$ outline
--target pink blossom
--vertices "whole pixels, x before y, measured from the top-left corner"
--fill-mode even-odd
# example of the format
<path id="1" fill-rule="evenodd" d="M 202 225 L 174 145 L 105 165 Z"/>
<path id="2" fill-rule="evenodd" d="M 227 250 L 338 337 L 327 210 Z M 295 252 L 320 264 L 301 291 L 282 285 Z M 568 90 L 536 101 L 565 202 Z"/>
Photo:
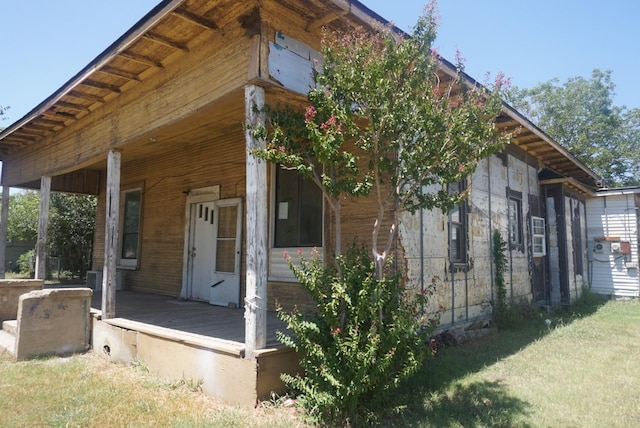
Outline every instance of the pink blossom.
<path id="1" fill-rule="evenodd" d="M 298 255 L 301 256 L 302 256 L 303 252 L 304 251 L 300 248 L 298 248 L 297 251 Z"/>
<path id="2" fill-rule="evenodd" d="M 315 117 L 317 113 L 317 111 L 314 106 L 308 106 L 305 113 L 305 123 L 310 123 Z"/>
<path id="3" fill-rule="evenodd" d="M 290 258 L 289 257 L 287 251 L 285 251 L 287 250 L 283 251 L 283 257 L 286 259 Z"/>
<path id="4" fill-rule="evenodd" d="M 336 336 L 335 335 L 340 333 L 341 331 L 340 327 L 336 327 L 336 328 L 331 329 L 330 333 L 332 336 Z"/>
<path id="5" fill-rule="evenodd" d="M 464 171 L 464 165 L 462 164 L 461 163 L 458 167 L 458 172 L 460 172 L 460 173 Z"/>
<path id="6" fill-rule="evenodd" d="M 279 146 L 279 151 L 283 152 L 285 151 L 285 147 L 283 146 Z"/>
<path id="7" fill-rule="evenodd" d="M 328 120 L 321 125 L 321 129 L 326 131 L 329 127 L 331 127 L 336 124 L 337 118 L 335 115 L 332 115 Z"/>

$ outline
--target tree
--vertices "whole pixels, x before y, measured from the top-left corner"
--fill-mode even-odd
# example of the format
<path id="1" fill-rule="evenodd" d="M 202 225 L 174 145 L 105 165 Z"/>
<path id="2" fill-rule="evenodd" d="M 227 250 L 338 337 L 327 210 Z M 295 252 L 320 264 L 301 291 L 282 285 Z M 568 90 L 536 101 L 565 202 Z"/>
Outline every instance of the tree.
<path id="1" fill-rule="evenodd" d="M 413 213 L 421 208 L 446 210 L 461 202 L 467 194 L 449 191 L 449 184 L 461 181 L 475 170 L 479 161 L 502 148 L 508 136 L 496 135 L 493 122 L 502 107 L 501 88 L 505 82 L 500 74 L 489 90 L 464 79 L 462 60 L 458 57 L 457 69 L 445 79 L 439 74 L 440 58 L 432 48 L 436 33 L 435 5 L 432 1 L 415 25 L 412 38 L 397 33 L 389 26 L 372 31 L 360 28 L 344 33 L 325 33 L 322 50 L 324 57 L 322 72 L 315 75 L 316 87 L 309 92 L 307 109 L 266 107 L 267 126 L 254 129 L 254 136 L 266 139 L 266 149 L 254 151 L 255 155 L 298 172 L 314 181 L 321 189 L 334 217 L 335 231 L 335 259 L 323 266 L 316 258 L 310 262 L 303 260 L 300 269 L 289 262 L 297 278 L 318 304 L 320 316 L 306 317 L 296 312 L 282 316 L 296 335 L 286 342 L 305 354 L 301 362 L 306 372 L 307 379 L 285 377 L 285 381 L 302 391 L 306 408 L 323 420 L 356 423 L 357 418 L 388 402 L 390 392 L 423 364 L 425 332 L 431 331 L 427 321 L 419 313 L 418 299 L 412 299 L 391 267 L 390 254 L 397 237 L 400 212 L 406 210 Z M 353 244 L 344 255 L 341 243 L 342 205 L 345 198 L 372 197 L 376 206 L 371 225 L 371 239 L 368 252 Z"/>
<path id="2" fill-rule="evenodd" d="M 52 193 L 51 198 L 47 243 L 47 251 L 49 255 L 54 255 L 62 258 L 66 269 L 70 270 L 72 274 L 80 276 L 84 274 L 89 263 L 90 251 L 92 246 L 96 208 L 96 200 L 94 196 L 75 195 L 59 193 Z M 10 195 L 9 212 L 7 227 L 7 238 L 29 241 L 37 239 L 38 230 L 39 192 L 33 191 L 24 191 Z"/>
<path id="3" fill-rule="evenodd" d="M 59 193 L 51 193 L 51 209 L 50 225 L 48 229 L 48 240 L 50 254 L 63 258 L 65 268 L 75 275 L 82 277 L 90 264 L 94 232 L 97 201 L 95 197 L 83 195 L 74 195 Z"/>
<path id="4" fill-rule="evenodd" d="M 640 153 L 637 149 L 640 143 L 640 110 L 636 109 L 631 110 L 613 105 L 613 101 L 615 85 L 611 78 L 611 71 L 602 72 L 595 68 L 589 80 L 582 77 L 574 77 L 561 84 L 558 79 L 553 79 L 528 89 L 512 88 L 508 93 L 507 98 L 510 103 L 571 152 L 577 158 L 603 178 L 608 186 L 640 184 Z"/>
<path id="5" fill-rule="evenodd" d="M 31 241 L 37 239 L 38 229 L 39 193 L 34 191 L 26 191 L 17 193 L 10 194 L 9 201 L 9 209 L 7 225 L 7 238 L 14 239 L 25 241 Z"/>

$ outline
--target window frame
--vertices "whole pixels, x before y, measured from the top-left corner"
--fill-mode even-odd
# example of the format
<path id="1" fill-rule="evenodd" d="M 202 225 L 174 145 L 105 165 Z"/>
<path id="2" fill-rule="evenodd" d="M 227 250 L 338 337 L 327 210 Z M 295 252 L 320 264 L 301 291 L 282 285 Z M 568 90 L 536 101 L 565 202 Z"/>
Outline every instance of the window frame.
<path id="1" fill-rule="evenodd" d="M 142 186 L 121 190 L 120 195 L 118 238 L 117 268 L 122 269 L 137 270 L 139 266 L 141 247 L 143 200 L 143 188 Z M 127 212 L 127 196 L 134 193 L 139 193 L 139 207 L 137 215 L 137 229 L 136 252 L 135 257 L 124 257 L 123 252 L 126 239 L 126 235 L 133 235 L 129 232 L 125 233 L 126 218 Z"/>
<path id="2" fill-rule="evenodd" d="M 531 219 L 531 246 L 533 257 L 541 257 L 546 256 L 546 220 L 542 217 L 532 216 Z"/>
<path id="3" fill-rule="evenodd" d="M 297 266 L 299 257 L 303 257 L 308 260 L 314 257 L 319 257 L 322 261 L 324 253 L 323 248 L 325 241 L 325 203 L 324 196 L 321 197 L 322 211 L 320 218 L 322 228 L 321 232 L 322 246 L 298 247 L 275 247 L 275 236 L 277 216 L 278 210 L 276 209 L 277 199 L 277 169 L 280 165 L 272 165 L 270 173 L 270 229 L 269 250 L 268 281 L 287 282 L 299 282 L 289 267 L 284 255 L 286 253 Z"/>
<path id="4" fill-rule="evenodd" d="M 517 248 L 523 246 L 523 229 L 522 206 L 522 200 L 513 196 L 508 199 L 508 234 L 509 244 L 511 248 Z M 515 234 L 515 239 L 513 239 Z"/>
<path id="5" fill-rule="evenodd" d="M 467 219 L 467 208 L 466 201 L 462 201 L 460 204 L 455 206 L 448 211 L 448 258 L 451 264 L 456 265 L 462 265 L 467 263 L 467 249 L 468 241 L 467 232 L 468 228 Z M 459 182 L 450 184 L 448 190 L 451 195 L 454 192 L 463 192 L 467 188 L 466 179 Z M 454 230 L 459 245 L 454 246 Z M 457 212 L 458 220 L 454 222 L 454 217 Z M 454 255 L 454 248 L 456 254 Z"/>

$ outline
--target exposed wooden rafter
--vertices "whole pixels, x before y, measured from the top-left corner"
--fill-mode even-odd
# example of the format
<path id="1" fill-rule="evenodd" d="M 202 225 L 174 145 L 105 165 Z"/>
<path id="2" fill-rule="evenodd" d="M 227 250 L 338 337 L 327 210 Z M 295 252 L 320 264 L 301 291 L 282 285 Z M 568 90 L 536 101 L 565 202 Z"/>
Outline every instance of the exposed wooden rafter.
<path id="1" fill-rule="evenodd" d="M 186 53 L 190 51 L 189 50 L 186 45 L 181 44 L 161 35 L 154 33 L 145 33 L 142 37 L 153 42 L 175 49 L 182 51 Z"/>
<path id="2" fill-rule="evenodd" d="M 81 82 L 82 86 L 83 85 L 98 89 L 105 90 L 116 93 L 120 94 L 122 90 L 118 87 L 114 85 L 107 84 L 93 80 L 89 79 L 86 79 Z"/>
<path id="3" fill-rule="evenodd" d="M 57 106 L 81 112 L 90 113 L 91 111 L 89 108 L 83 105 L 73 103 L 64 101 L 58 101 L 56 104 Z"/>
<path id="4" fill-rule="evenodd" d="M 148 66 L 160 68 L 164 68 L 163 64 L 159 61 L 142 55 L 135 54 L 128 52 L 121 52 L 118 56 L 123 58 L 129 60 Z"/>
<path id="5" fill-rule="evenodd" d="M 343 11 L 336 13 L 331 13 L 319 18 L 314 21 L 310 22 L 307 26 L 307 30 L 310 31 L 317 29 L 327 24 L 348 14 L 348 11 Z"/>
<path id="6" fill-rule="evenodd" d="M 103 73 L 122 78 L 132 81 L 141 82 L 141 80 L 139 76 L 135 74 L 109 66 L 104 65 L 99 71 Z"/>
<path id="7" fill-rule="evenodd" d="M 39 117 L 34 119 L 35 122 L 39 124 L 49 125 L 52 127 L 64 127 L 66 126 L 64 122 L 62 121 L 56 121 L 48 119 L 46 119 L 42 117 Z"/>
<path id="8" fill-rule="evenodd" d="M 90 101 L 104 103 L 106 102 L 104 98 L 96 95 L 78 91 L 77 90 L 73 90 L 69 92 L 70 96 Z"/>
<path id="9" fill-rule="evenodd" d="M 63 112 L 59 112 L 54 110 L 47 110 L 42 112 L 42 115 L 45 116 L 49 117 L 55 120 L 59 120 L 64 122 L 66 120 L 72 119 L 77 120 L 76 116 L 70 113 Z"/>
<path id="10" fill-rule="evenodd" d="M 172 12 L 172 14 L 192 23 L 209 30 L 217 30 L 219 29 L 218 25 L 214 22 L 204 18 L 182 9 L 177 9 Z"/>

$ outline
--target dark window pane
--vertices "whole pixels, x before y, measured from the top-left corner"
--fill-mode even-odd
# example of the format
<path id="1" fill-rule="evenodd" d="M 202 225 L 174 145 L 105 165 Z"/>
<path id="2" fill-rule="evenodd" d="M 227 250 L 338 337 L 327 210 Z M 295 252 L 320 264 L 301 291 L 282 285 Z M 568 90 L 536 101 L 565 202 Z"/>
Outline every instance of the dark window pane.
<path id="1" fill-rule="evenodd" d="M 140 219 L 141 191 L 132 191 L 125 194 L 124 205 L 123 233 L 122 242 L 122 250 L 121 257 L 124 259 L 136 259 L 138 252 L 138 240 Z"/>
<path id="2" fill-rule="evenodd" d="M 303 178 L 295 171 L 278 168 L 276 172 L 275 247 L 309 247 L 322 245 L 322 192 L 311 180 Z"/>

